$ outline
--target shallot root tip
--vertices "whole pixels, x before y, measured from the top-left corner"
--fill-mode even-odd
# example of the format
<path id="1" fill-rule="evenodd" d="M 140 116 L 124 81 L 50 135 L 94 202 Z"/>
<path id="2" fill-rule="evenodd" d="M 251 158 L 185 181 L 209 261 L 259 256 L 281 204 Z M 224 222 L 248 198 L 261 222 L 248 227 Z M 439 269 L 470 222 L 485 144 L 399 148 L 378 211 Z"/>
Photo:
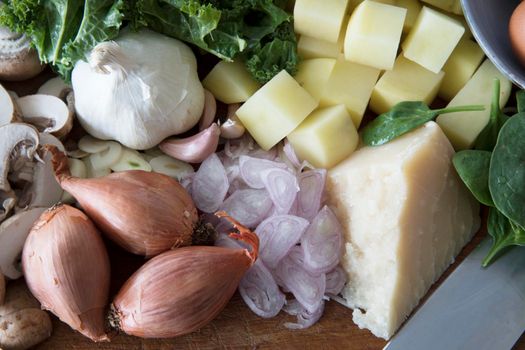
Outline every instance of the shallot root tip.
<path id="1" fill-rule="evenodd" d="M 199 220 L 196 225 L 194 231 L 192 235 L 192 245 L 197 246 L 212 246 L 215 242 L 218 234 L 215 228 L 210 223 L 206 223 L 201 220 Z"/>
<path id="2" fill-rule="evenodd" d="M 45 145 L 44 150 L 51 153 L 52 157 L 52 163 L 56 178 L 58 183 L 62 183 L 62 181 L 72 177 L 69 168 L 67 156 L 62 152 L 54 145 Z"/>
<path id="3" fill-rule="evenodd" d="M 109 326 L 110 329 L 119 332 L 121 331 L 121 329 L 120 314 L 118 310 L 113 303 L 112 303 L 108 312 L 107 319 Z"/>
<path id="4" fill-rule="evenodd" d="M 224 211 L 220 211 L 215 213 L 216 217 L 227 219 L 239 232 L 233 232 L 229 234 L 229 238 L 230 237 L 237 240 L 242 241 L 251 246 L 252 250 L 251 252 L 246 251 L 248 255 L 252 261 L 252 265 L 256 261 L 258 257 L 259 243 L 259 239 L 255 232 L 253 232 L 241 224 L 230 216 Z"/>

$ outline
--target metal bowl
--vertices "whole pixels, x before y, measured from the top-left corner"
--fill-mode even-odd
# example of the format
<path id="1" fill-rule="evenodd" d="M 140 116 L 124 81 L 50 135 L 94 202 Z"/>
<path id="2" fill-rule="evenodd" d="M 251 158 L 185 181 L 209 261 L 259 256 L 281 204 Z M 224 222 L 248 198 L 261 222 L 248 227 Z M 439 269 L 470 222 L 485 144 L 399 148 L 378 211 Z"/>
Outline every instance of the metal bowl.
<path id="1" fill-rule="evenodd" d="M 520 0 L 461 0 L 464 14 L 467 21 L 471 28 L 473 34 L 478 43 L 490 59 L 501 72 L 521 88 L 525 88 L 525 68 L 520 62 L 512 50 L 508 33 L 508 25 L 511 14 L 520 2 Z"/>

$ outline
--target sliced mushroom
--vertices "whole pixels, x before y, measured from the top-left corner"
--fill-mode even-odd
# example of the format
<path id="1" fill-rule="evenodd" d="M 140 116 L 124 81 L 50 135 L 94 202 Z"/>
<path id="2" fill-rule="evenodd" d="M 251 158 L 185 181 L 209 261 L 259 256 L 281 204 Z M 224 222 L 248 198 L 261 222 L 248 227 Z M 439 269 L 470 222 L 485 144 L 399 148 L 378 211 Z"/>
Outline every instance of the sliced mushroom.
<path id="1" fill-rule="evenodd" d="M 35 208 L 20 212 L 4 221 L 0 226 L 0 270 L 8 279 L 15 279 L 20 278 L 23 274 L 21 268 L 19 259 L 26 239 L 33 225 L 44 211 L 47 209 L 45 208 Z"/>
<path id="2" fill-rule="evenodd" d="M 17 206 L 20 208 L 49 207 L 59 202 L 63 193 L 62 189 L 55 178 L 51 160 L 51 155 L 47 153 L 43 155 L 43 162 L 35 162 L 33 175 L 31 183 L 24 189 L 23 194 L 19 197 Z M 55 137 L 49 134 L 41 133 L 40 136 L 40 144 L 44 145 L 48 144 L 57 146 L 60 151 L 65 152 L 65 149 L 62 143 Z"/>
<path id="3" fill-rule="evenodd" d="M 6 90 L 0 84 L 0 126 L 6 125 L 11 123 L 17 120 L 17 113 L 16 106 L 10 93 Z"/>
<path id="4" fill-rule="evenodd" d="M 73 112 L 62 100 L 57 97 L 49 95 L 38 94 L 21 97 L 16 101 L 20 111 L 22 120 L 27 123 L 32 124 L 44 133 L 50 133 L 60 138 L 68 134 L 72 127 L 73 121 Z"/>
<path id="5" fill-rule="evenodd" d="M 38 89 L 37 94 L 41 94 L 54 96 L 59 98 L 65 100 L 67 95 L 72 91 L 72 87 L 66 83 L 61 77 L 56 77 L 51 79 L 46 82 Z"/>
<path id="6" fill-rule="evenodd" d="M 40 62 L 37 52 L 30 46 L 30 40 L 24 35 L 13 32 L 6 27 L 0 26 L 0 80 L 19 81 L 28 79 L 37 75 L 43 70 L 43 66 Z"/>
<path id="7" fill-rule="evenodd" d="M 5 297 L 6 291 L 6 283 L 5 278 L 2 272 L 0 270 L 0 306 L 4 304 Z"/>
<path id="8" fill-rule="evenodd" d="M 2 222 L 16 205 L 17 199 L 14 191 L 10 190 L 11 191 L 0 191 L 0 205 L 1 203 L 0 212 L 0 222 Z"/>

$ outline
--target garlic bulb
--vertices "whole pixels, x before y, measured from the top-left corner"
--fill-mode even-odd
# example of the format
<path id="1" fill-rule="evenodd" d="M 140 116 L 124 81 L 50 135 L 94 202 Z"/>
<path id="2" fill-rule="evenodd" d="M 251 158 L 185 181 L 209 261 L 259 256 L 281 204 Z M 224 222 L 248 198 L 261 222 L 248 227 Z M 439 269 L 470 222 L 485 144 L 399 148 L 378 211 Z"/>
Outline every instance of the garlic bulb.
<path id="1" fill-rule="evenodd" d="M 89 62 L 78 61 L 72 73 L 72 84 L 74 89 L 77 115 L 82 126 L 92 135 L 101 139 L 113 139 L 130 148 L 137 149 L 147 149 L 155 146 L 168 136 L 179 134 L 188 130 L 198 123 L 204 107 L 204 90 L 198 78 L 196 60 L 190 48 L 178 40 L 147 30 L 136 32 L 125 31 L 113 42 L 103 42 L 96 46 L 90 54 Z"/>

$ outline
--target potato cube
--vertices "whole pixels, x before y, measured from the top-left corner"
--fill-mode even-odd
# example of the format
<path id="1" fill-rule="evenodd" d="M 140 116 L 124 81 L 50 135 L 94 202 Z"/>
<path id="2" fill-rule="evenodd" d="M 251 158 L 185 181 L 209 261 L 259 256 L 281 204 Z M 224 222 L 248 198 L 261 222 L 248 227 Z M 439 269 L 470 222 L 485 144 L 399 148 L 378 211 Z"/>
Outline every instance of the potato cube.
<path id="1" fill-rule="evenodd" d="M 387 112 L 396 104 L 403 101 L 423 101 L 429 105 L 437 94 L 440 85 L 444 76 L 444 72 L 440 72 L 436 74 L 426 69 L 414 62 L 407 59 L 400 54 L 395 63 L 393 70 L 385 72 L 374 87 L 370 102 L 370 107 L 375 113 L 380 114 Z"/>
<path id="2" fill-rule="evenodd" d="M 356 149 L 359 138 L 355 127 L 344 105 L 337 105 L 316 110 L 298 127 L 294 131 L 288 135 L 288 139 L 301 160 L 306 160 L 316 167 L 329 168 L 337 164 L 346 158 Z"/>
<path id="3" fill-rule="evenodd" d="M 369 101 L 372 90 L 379 76 L 380 70 L 348 61 L 342 60 L 338 60 L 335 64 L 333 69 L 326 83 L 326 87 L 321 95 L 320 106 L 328 106 L 338 104 L 344 104 L 346 107 L 357 129 L 360 124 Z"/>
<path id="4" fill-rule="evenodd" d="M 348 0 L 326 0 L 322 1 L 316 0 L 296 0 L 294 10 L 294 28 L 296 33 L 334 43 L 337 43 L 348 5 Z"/>
<path id="5" fill-rule="evenodd" d="M 461 112 L 441 115 L 437 117 L 437 122 L 443 130 L 456 150 L 461 150 L 471 148 L 474 144 L 477 137 L 487 124 L 490 116 L 490 105 L 492 97 L 494 79 L 500 79 L 500 106 L 503 107 L 509 98 L 512 85 L 510 81 L 504 77 L 490 61 L 486 59 L 466 84 L 450 102 L 448 106 L 474 105 L 478 104 L 485 105 L 486 109 L 482 111 Z"/>
<path id="6" fill-rule="evenodd" d="M 423 7 L 412 30 L 402 44 L 403 52 L 405 57 L 421 65 L 434 73 L 438 73 L 442 68 L 462 36 L 465 30 L 463 26 L 458 22 L 443 14 L 427 7 Z"/>
<path id="7" fill-rule="evenodd" d="M 342 51 L 337 43 L 333 43 L 302 35 L 299 39 L 297 46 L 298 54 L 302 59 L 323 58 L 338 58 Z"/>
<path id="8" fill-rule="evenodd" d="M 336 60 L 332 58 L 316 58 L 302 61 L 298 66 L 298 71 L 295 77 L 298 83 L 318 101 L 319 101 L 326 87 L 326 84 L 334 67 Z"/>
<path id="9" fill-rule="evenodd" d="M 244 102 L 260 88 L 260 84 L 253 79 L 253 78 L 242 63 L 238 61 L 232 62 L 221 61 L 210 71 L 203 81 L 203 86 L 207 89 L 220 101 L 227 104 L 234 103 Z"/>
<path id="10" fill-rule="evenodd" d="M 416 21 L 420 11 L 422 7 L 421 3 L 417 0 L 393 0 L 394 2 L 392 5 L 408 9 L 407 12 L 403 28 L 403 33 L 409 33 L 413 27 Z"/>
<path id="11" fill-rule="evenodd" d="M 462 39 L 450 56 L 443 68 L 445 75 L 441 86 L 438 95 L 445 100 L 449 101 L 456 95 L 472 76 L 484 58 L 484 53 L 477 43 L 469 39 Z"/>
<path id="12" fill-rule="evenodd" d="M 253 95 L 238 109 L 236 114 L 239 118 L 244 126 L 263 149 L 268 150 L 289 134 L 293 130 L 316 108 L 318 104 L 314 98 L 303 88 L 284 69 L 267 83 Z"/>
<path id="13" fill-rule="evenodd" d="M 393 6 L 372 1 L 364 1 L 355 9 L 350 18 L 345 36 L 344 49 L 345 59 L 357 63 L 370 66 L 379 69 L 392 69 L 396 57 L 407 9 Z"/>
<path id="14" fill-rule="evenodd" d="M 461 15 L 463 14 L 461 6 L 460 0 L 421 0 L 424 2 L 431 5 L 441 9 L 445 11 L 453 13 L 457 15 Z"/>

